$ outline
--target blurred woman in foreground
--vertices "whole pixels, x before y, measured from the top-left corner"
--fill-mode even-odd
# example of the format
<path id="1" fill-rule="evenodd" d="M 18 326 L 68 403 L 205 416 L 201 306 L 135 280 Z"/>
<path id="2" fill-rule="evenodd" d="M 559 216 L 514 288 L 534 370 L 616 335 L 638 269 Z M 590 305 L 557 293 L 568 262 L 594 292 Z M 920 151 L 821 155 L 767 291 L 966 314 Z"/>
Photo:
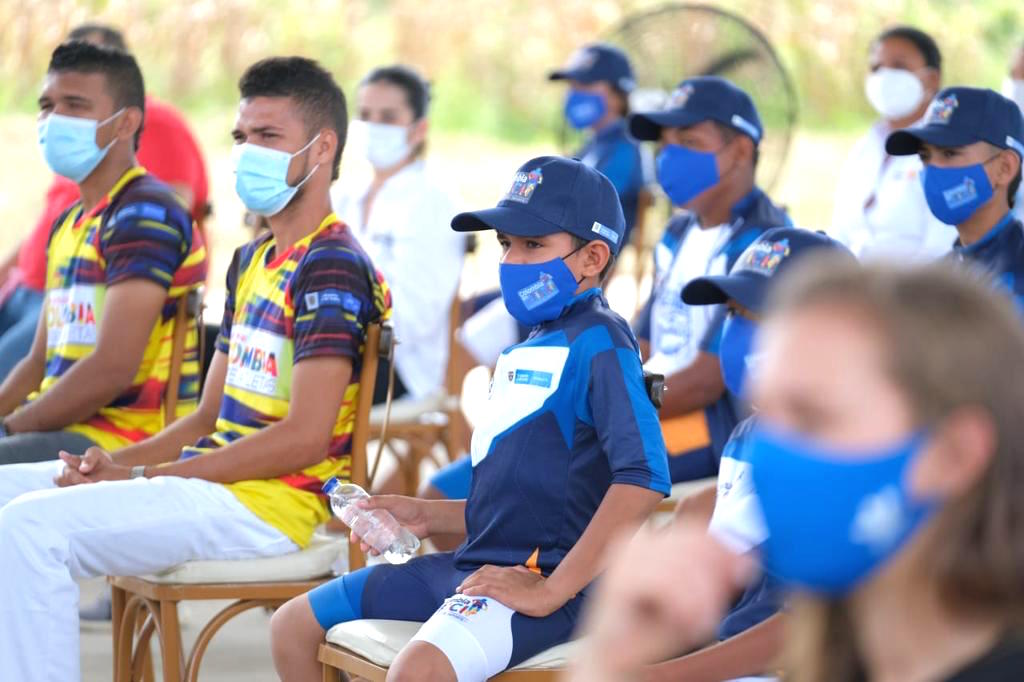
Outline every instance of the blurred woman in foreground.
<path id="1" fill-rule="evenodd" d="M 787 681 L 808 682 L 1003 682 L 1024 679 L 1024 643 L 1019 630 L 1024 609 L 1024 328 L 1011 303 L 984 282 L 944 265 L 903 271 L 815 261 L 784 281 L 760 333 L 758 361 L 751 382 L 760 420 L 750 443 L 751 466 L 769 534 L 763 566 L 795 589 L 787 634 L 790 653 L 782 665 Z M 689 527 L 637 538 L 607 575 L 593 603 L 585 652 L 580 655 L 573 679 L 607 681 L 657 678 L 640 668 L 702 642 L 753 569 L 708 536 L 703 529 Z"/>

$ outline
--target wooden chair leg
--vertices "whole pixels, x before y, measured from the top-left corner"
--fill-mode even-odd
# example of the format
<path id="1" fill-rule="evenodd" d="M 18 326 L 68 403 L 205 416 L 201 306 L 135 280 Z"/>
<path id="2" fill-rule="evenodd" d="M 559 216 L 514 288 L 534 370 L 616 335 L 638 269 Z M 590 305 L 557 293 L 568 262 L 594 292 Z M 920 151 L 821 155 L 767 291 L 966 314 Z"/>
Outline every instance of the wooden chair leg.
<path id="1" fill-rule="evenodd" d="M 323 664 L 322 669 L 322 682 L 342 682 L 342 672 L 327 664 Z"/>
<path id="2" fill-rule="evenodd" d="M 183 652 L 177 606 L 177 602 L 171 601 L 161 601 L 159 605 L 159 616 L 160 624 L 159 633 L 162 657 L 163 677 L 164 682 L 180 682 L 183 678 Z"/>
<path id="3" fill-rule="evenodd" d="M 113 669 L 115 672 L 115 682 L 117 682 L 117 672 L 119 668 L 120 642 L 119 634 L 125 614 L 125 609 L 127 597 L 124 590 L 110 585 L 111 595 L 113 655 Z"/>

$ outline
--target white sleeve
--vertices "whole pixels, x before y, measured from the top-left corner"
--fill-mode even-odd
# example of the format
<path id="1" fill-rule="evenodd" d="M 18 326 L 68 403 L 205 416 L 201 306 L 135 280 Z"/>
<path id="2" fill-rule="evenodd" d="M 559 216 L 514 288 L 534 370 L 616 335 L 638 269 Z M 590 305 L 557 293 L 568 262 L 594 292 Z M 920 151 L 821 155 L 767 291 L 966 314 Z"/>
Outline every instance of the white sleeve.
<path id="1" fill-rule="evenodd" d="M 391 285 L 397 328 L 401 328 L 402 343 L 439 342 L 431 336 L 439 318 L 447 320 L 450 305 L 459 283 L 465 252 L 464 235 L 451 230 L 450 222 L 456 211 L 454 202 L 438 190 L 431 189 L 423 192 L 423 200 L 409 211 L 410 229 L 403 231 L 403 238 L 394 242 L 394 264 L 400 271 Z M 421 338 L 426 329 L 428 338 Z"/>

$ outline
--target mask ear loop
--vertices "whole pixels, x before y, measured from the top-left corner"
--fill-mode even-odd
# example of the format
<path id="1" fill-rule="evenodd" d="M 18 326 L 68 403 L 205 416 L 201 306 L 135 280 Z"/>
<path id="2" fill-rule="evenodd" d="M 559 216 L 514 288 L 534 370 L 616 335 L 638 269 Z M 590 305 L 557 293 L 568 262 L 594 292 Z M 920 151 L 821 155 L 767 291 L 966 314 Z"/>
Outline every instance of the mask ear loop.
<path id="1" fill-rule="evenodd" d="M 564 262 L 568 258 L 579 252 L 579 251 L 587 246 L 589 242 L 583 244 L 578 246 L 569 253 L 560 258 Z M 578 286 L 580 285 L 585 277 L 581 277 L 577 281 L 574 275 L 574 280 Z"/>
<path id="2" fill-rule="evenodd" d="M 126 106 L 122 108 L 103 121 L 97 123 L 96 129 L 98 129 L 121 115 L 126 110 Z M 116 136 L 103 149 L 104 153 L 108 152 L 118 140 Z"/>
<path id="3" fill-rule="evenodd" d="M 293 187 L 297 190 L 303 186 L 312 176 L 317 170 L 321 164 L 317 163 L 303 179 L 296 185 Z M 293 158 L 304 152 L 311 147 L 314 142 L 321 136 L 319 132 L 309 143 L 289 157 Z"/>

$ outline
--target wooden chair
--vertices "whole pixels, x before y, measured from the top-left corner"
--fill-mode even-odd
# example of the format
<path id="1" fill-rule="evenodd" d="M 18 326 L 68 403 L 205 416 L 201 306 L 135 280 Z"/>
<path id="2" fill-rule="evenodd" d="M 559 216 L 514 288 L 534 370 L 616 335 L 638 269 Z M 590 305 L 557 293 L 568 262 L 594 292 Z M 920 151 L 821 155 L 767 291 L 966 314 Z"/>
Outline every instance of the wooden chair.
<path id="1" fill-rule="evenodd" d="M 153 576 L 108 578 L 112 593 L 114 675 L 115 682 L 134 682 L 148 676 L 150 642 L 155 631 L 161 645 L 164 682 L 194 681 L 198 679 L 202 658 L 211 640 L 221 627 L 236 616 L 254 608 L 274 608 L 320 584 L 331 576 L 330 566 L 348 543 L 343 539 L 315 539 L 311 547 L 282 557 L 236 561 L 190 562 Z M 369 419 L 379 358 L 390 356 L 393 340 L 390 327 L 373 323 L 367 328 L 351 451 L 353 482 L 366 486 L 366 449 Z M 186 660 L 178 617 L 178 603 L 183 600 L 234 600 L 204 626 Z M 356 545 L 348 548 L 350 567 L 362 566 L 364 560 Z"/>
<path id="2" fill-rule="evenodd" d="M 422 399 L 400 398 L 393 403 L 384 443 L 397 460 L 405 494 L 416 495 L 419 485 L 420 464 L 426 459 L 432 459 L 439 468 L 461 454 L 450 427 L 461 409 L 460 404 L 463 377 L 458 370 L 457 363 L 450 360 L 446 368 L 445 381 L 441 391 Z M 448 339 L 451 358 L 456 342 L 456 332 L 459 325 L 462 301 L 456 292 L 450 305 Z M 381 438 L 385 414 L 384 405 L 377 405 L 370 413 L 370 426 L 372 438 Z M 432 449 L 439 443 L 443 443 L 447 458 L 446 462 L 437 461 Z M 407 447 L 404 452 L 392 446 L 396 441 L 405 443 Z"/>

